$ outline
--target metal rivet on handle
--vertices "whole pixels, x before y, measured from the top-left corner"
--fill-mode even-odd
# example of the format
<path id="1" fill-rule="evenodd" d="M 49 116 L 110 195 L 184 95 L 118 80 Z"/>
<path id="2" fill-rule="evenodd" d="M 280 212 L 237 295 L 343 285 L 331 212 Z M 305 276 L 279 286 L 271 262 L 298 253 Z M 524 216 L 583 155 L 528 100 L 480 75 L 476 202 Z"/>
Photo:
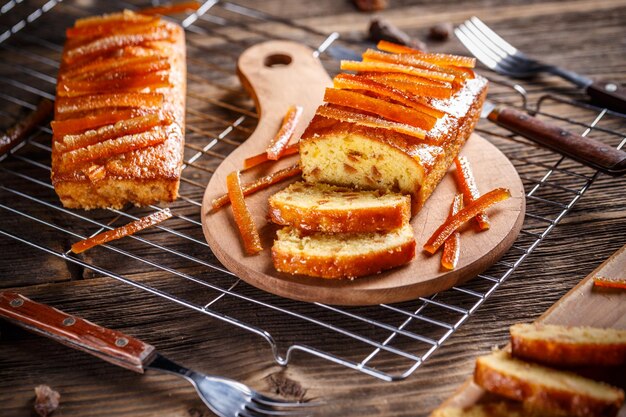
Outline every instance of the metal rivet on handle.
<path id="1" fill-rule="evenodd" d="M 68 317 L 64 319 L 62 323 L 65 326 L 71 326 L 75 324 L 76 322 L 76 320 L 72 317 Z"/>
<path id="2" fill-rule="evenodd" d="M 613 92 L 617 91 L 617 85 L 613 83 L 607 83 L 605 86 L 605 90 L 609 92 Z"/>
<path id="3" fill-rule="evenodd" d="M 123 338 L 120 338 L 116 339 L 115 344 L 118 347 L 123 347 L 127 345 L 128 343 L 128 339 L 121 337 Z"/>
<path id="4" fill-rule="evenodd" d="M 18 307 L 22 306 L 24 302 L 22 299 L 18 298 L 15 298 L 10 301 L 10 305 L 13 307 Z"/>

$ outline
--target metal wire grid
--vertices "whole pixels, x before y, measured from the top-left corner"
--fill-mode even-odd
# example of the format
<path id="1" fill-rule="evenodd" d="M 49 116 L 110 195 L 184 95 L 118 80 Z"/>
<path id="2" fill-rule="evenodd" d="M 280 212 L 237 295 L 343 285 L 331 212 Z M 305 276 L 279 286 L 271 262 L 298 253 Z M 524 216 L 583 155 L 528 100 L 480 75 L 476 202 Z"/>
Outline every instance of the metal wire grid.
<path id="1" fill-rule="evenodd" d="M 187 29 L 189 75 L 187 138 L 180 200 L 172 205 L 174 219 L 137 235 L 93 249 L 82 257 L 69 253 L 69 243 L 127 222 L 160 208 L 85 211 L 65 210 L 57 200 L 49 180 L 49 126 L 42 126 L 22 145 L 1 159 L 0 206 L 4 213 L 0 234 L 59 258 L 76 277 L 107 276 L 266 339 L 276 362 L 286 366 L 297 352 L 305 352 L 388 381 L 407 378 L 451 336 L 514 271 L 564 217 L 595 180 L 599 173 L 535 147 L 515 136 L 490 129 L 482 132 L 506 152 L 518 169 L 527 191 L 527 213 L 523 230 L 510 251 L 489 270 L 461 286 L 410 302 L 372 307 L 340 307 L 296 302 L 271 295 L 245 284 L 219 264 L 202 237 L 199 208 L 205 185 L 220 162 L 253 131 L 257 116 L 234 76 L 236 57 L 249 46 L 263 40 L 276 38 L 275 33 L 311 45 L 332 73 L 338 68 L 331 48 L 346 52 L 356 45 L 341 42 L 337 33 L 328 34 L 227 1 L 207 0 L 200 9 L 177 20 Z M 40 97 L 52 99 L 64 29 L 77 17 L 135 5 L 120 2 L 103 10 L 70 2 L 55 8 L 57 1 L 49 1 L 31 11 L 32 2 L 10 1 L 0 8 L 0 17 L 10 10 L 23 13 L 0 37 L 0 94 L 0 124 L 11 125 L 23 109 L 33 109 Z M 521 107 L 588 134 L 593 132 L 621 147 L 626 141 L 613 127 L 623 128 L 624 117 L 546 95 L 540 96 L 534 109 L 527 106 L 532 95 L 518 88 Z M 491 98 L 510 97 L 508 88 L 497 85 L 492 89 Z M 160 271 L 164 278 L 143 279 L 142 271 Z M 41 20 L 33 31 L 26 31 L 20 21 L 28 23 Z M 577 120 L 565 119 L 558 114 L 573 114 Z M 610 118 L 609 128 L 598 125 Z"/>

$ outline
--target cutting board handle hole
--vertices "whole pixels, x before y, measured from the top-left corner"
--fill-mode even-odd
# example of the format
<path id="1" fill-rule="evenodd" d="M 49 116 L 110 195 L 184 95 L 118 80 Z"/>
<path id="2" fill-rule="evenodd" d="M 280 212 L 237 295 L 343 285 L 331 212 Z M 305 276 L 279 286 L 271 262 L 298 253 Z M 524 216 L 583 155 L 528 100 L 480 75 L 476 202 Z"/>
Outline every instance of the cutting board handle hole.
<path id="1" fill-rule="evenodd" d="M 264 63 L 265 67 L 280 67 L 287 66 L 291 64 L 292 60 L 291 56 L 284 54 L 277 53 L 266 56 Z"/>

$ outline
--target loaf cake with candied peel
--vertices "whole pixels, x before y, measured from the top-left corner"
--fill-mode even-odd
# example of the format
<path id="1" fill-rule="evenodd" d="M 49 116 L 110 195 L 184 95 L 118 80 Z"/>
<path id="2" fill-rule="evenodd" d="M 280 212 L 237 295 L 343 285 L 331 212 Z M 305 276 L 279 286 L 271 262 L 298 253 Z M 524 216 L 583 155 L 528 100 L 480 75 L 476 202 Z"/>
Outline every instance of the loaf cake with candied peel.
<path id="1" fill-rule="evenodd" d="M 410 197 L 395 193 L 385 193 L 378 191 L 358 191 L 347 188 L 319 183 L 315 184 L 296 182 L 285 189 L 269 197 L 269 214 L 271 221 L 279 225 L 292 226 L 303 230 L 330 233 L 371 232 L 390 231 L 400 227 L 409 221 L 410 215 Z"/>
<path id="2" fill-rule="evenodd" d="M 339 233 L 307 232 L 289 226 L 277 231 L 277 237 L 272 248 L 272 258 L 274 266 L 278 271 L 293 274 L 299 274 L 330 279 L 351 279 L 362 276 L 374 274 L 409 262 L 414 258 L 416 244 L 411 226 L 407 223 L 401 227 L 389 232 L 357 233 Z"/>
<path id="3" fill-rule="evenodd" d="M 300 152 L 304 179 L 308 182 L 320 182 L 363 189 L 399 192 L 412 195 L 412 214 L 419 210 L 441 180 L 462 146 L 471 134 L 478 119 L 487 90 L 487 80 L 473 73 L 474 59 L 444 54 L 432 54 L 406 48 L 400 54 L 369 50 L 363 54 L 363 61 L 343 61 L 341 68 L 357 74 L 339 74 L 333 81 L 333 87 L 326 90 L 324 105 L 320 106 L 301 139 Z M 378 47 L 385 50 L 395 50 L 383 41 Z"/>
<path id="4" fill-rule="evenodd" d="M 126 11 L 77 20 L 74 27 L 68 29 L 58 80 L 53 127 L 51 179 L 55 189 L 65 207 L 89 209 L 100 208 L 121 208 L 127 203 L 142 205 L 174 201 L 177 197 L 183 156 L 186 77 L 184 32 L 180 26 L 156 17 Z"/>
<path id="5" fill-rule="evenodd" d="M 500 395 L 513 400 L 521 401 L 526 409 L 552 416 L 591 417 L 609 417 L 616 416 L 624 400 L 624 393 L 621 389 L 568 372 L 558 370 L 532 363 L 525 362 L 514 358 L 507 351 L 496 351 L 491 354 L 477 358 L 474 374 L 474 382 L 489 392 Z"/>

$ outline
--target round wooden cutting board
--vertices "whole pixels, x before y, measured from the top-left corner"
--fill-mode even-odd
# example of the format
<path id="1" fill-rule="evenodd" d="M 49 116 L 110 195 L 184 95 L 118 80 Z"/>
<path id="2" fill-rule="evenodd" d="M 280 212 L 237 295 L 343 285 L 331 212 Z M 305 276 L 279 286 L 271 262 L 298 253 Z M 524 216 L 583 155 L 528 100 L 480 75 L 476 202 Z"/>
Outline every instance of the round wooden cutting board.
<path id="1" fill-rule="evenodd" d="M 411 221 L 417 242 L 417 256 L 410 264 L 376 275 L 351 280 L 327 280 L 279 273 L 273 268 L 270 250 L 278 227 L 267 221 L 268 197 L 294 181 L 285 181 L 248 197 L 246 201 L 261 235 L 264 250 L 255 256 L 245 255 L 230 207 L 226 206 L 215 213 L 211 212 L 211 201 L 226 192 L 226 175 L 242 167 L 244 158 L 263 152 L 269 141 L 276 133 L 289 106 L 295 104 L 305 107 L 303 121 L 299 126 L 295 137 L 300 136 L 323 98 L 324 88 L 332 84 L 329 76 L 309 48 L 293 42 L 271 41 L 254 46 L 244 52 L 239 59 L 238 70 L 243 84 L 255 100 L 261 118 L 255 132 L 223 161 L 211 178 L 204 195 L 202 209 L 203 230 L 208 243 L 216 256 L 227 268 L 249 284 L 277 295 L 304 301 L 343 305 L 369 305 L 405 301 L 444 290 L 473 277 L 498 260 L 513 243 L 522 226 L 525 208 L 525 194 L 520 178 L 510 162 L 499 150 L 477 134 L 473 134 L 461 151 L 472 164 L 479 190 L 485 192 L 497 187 L 508 187 L 513 197 L 487 210 L 491 220 L 491 230 L 477 233 L 472 227 L 466 227 L 461 234 L 461 253 L 458 268 L 452 271 L 440 270 L 441 251 L 431 256 L 422 251 L 422 246 L 447 216 L 456 189 L 453 174 L 449 172 L 421 210 Z M 242 173 L 242 183 L 251 182 L 259 177 L 296 163 L 298 159 L 297 155 L 272 164 L 267 163 Z"/>

